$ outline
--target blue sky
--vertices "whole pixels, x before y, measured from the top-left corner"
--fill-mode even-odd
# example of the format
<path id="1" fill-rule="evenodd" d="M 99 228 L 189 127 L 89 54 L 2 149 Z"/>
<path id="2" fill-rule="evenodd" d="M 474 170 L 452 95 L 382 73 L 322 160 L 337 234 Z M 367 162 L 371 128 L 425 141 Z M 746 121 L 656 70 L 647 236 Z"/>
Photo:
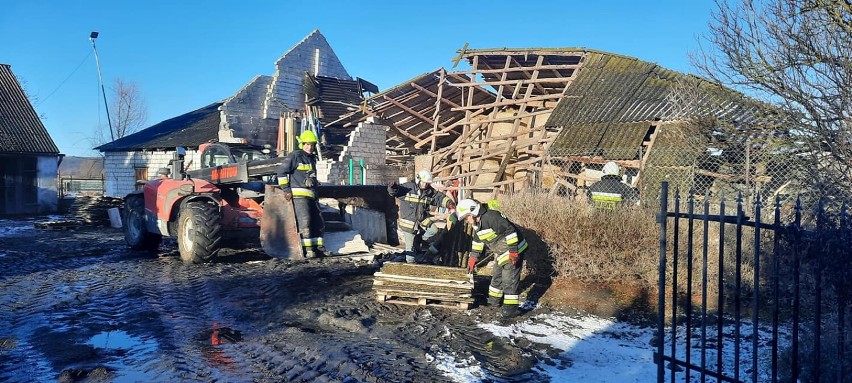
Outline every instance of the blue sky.
<path id="1" fill-rule="evenodd" d="M 471 48 L 530 47 L 584 47 L 631 56 L 682 72 L 694 72 L 687 54 L 698 49 L 698 36 L 706 32 L 713 0 L 607 1 L 439 1 L 421 2 L 395 1 L 131 1 L 61 1 L 5 0 L 0 13 L 0 63 L 9 64 L 35 101 L 36 109 L 61 152 L 70 155 L 95 155 L 89 140 L 98 126 L 107 126 L 89 33 L 98 30 L 97 48 L 107 93 L 115 77 L 137 83 L 148 104 L 148 126 L 230 96 L 257 75 L 272 75 L 276 59 L 316 28 L 321 31 L 351 75 L 367 79 L 383 90 L 422 73 L 442 67 L 451 68 L 453 55 L 467 42 Z"/>

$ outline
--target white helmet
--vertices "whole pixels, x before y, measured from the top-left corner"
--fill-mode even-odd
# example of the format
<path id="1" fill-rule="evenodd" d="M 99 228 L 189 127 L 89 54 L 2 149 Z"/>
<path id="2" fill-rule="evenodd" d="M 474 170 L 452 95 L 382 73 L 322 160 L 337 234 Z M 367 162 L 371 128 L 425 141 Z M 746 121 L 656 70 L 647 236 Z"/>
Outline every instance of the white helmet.
<path id="1" fill-rule="evenodd" d="M 423 169 L 425 170 L 420 170 L 417 174 L 417 178 L 418 182 L 423 182 L 430 183 L 433 181 L 433 177 L 431 173 L 427 170 Z"/>
<path id="2" fill-rule="evenodd" d="M 456 212 L 459 220 L 463 220 L 469 215 L 478 216 L 480 209 L 480 204 L 478 201 L 471 199 L 462 199 L 456 207 Z"/>
<path id="3" fill-rule="evenodd" d="M 614 162 L 610 161 L 605 164 L 602 170 L 603 175 L 619 175 L 620 171 L 620 169 L 618 165 Z"/>

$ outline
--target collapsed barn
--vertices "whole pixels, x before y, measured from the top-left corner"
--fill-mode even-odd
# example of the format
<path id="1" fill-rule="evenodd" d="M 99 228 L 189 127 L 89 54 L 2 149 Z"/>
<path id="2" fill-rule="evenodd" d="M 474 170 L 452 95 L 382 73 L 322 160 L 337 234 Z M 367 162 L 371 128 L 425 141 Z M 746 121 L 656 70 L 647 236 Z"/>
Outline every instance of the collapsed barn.
<path id="1" fill-rule="evenodd" d="M 621 55 L 581 48 L 460 49 L 456 62 L 464 60 L 471 66 L 468 70 L 449 71 L 442 68 L 421 75 L 366 99 L 366 108 L 344 116 L 353 119 L 350 126 L 371 116 L 389 126 L 388 141 L 389 161 L 415 160 L 417 168 L 431 168 L 438 178 L 483 199 L 502 193 L 534 189 L 572 196 L 584 196 L 585 187 L 600 179 L 602 165 L 613 160 L 624 169 L 623 180 L 641 191 L 644 202 L 654 198 L 653 190 L 662 179 L 676 179 L 684 190 L 693 188 L 695 193 L 712 193 L 727 189 L 754 190 L 771 185 L 779 186 L 779 179 L 768 174 L 772 167 L 758 163 L 758 152 L 764 153 L 779 139 L 777 124 L 767 124 L 766 107 L 740 94 L 695 77 L 668 70 L 656 64 Z M 753 149 L 754 156 L 743 155 Z"/>

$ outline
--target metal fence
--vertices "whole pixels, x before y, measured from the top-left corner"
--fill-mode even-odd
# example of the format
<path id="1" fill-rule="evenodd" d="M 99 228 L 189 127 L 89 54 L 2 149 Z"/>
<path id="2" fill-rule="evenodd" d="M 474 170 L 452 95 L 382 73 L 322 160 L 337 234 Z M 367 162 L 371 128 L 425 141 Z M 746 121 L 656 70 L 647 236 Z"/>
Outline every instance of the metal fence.
<path id="1" fill-rule="evenodd" d="M 765 207 L 760 189 L 754 194 L 753 219 L 746 216 L 744 199 L 719 198 L 714 213 L 708 200 L 700 201 L 690 194 L 683 198 L 676 190 L 673 198 L 669 198 L 669 183 L 663 182 L 660 191 L 661 200 L 667 202 L 660 205 L 659 317 L 655 360 L 658 365 L 657 382 L 671 381 L 778 382 L 852 382 L 852 369 L 848 335 L 852 268 L 851 233 L 846 204 L 836 205 L 823 199 L 818 203 L 813 226 L 807 229 L 803 219 L 809 212 L 803 207 L 801 199 L 795 199 L 790 222 L 783 219 L 784 203 L 780 195 L 774 195 L 772 203 Z M 759 331 L 771 327 L 771 339 L 761 338 Z"/>
<path id="2" fill-rule="evenodd" d="M 103 178 L 92 179 L 68 177 L 62 177 L 58 179 L 58 191 L 60 196 L 71 195 L 69 194 L 80 195 L 103 195 L 105 190 L 105 179 Z"/>
<path id="3" fill-rule="evenodd" d="M 761 195 L 763 206 L 770 206 L 776 197 L 780 198 L 783 204 L 792 205 L 798 197 L 807 209 L 817 208 L 818 198 L 828 193 L 810 179 L 814 166 L 807 157 L 766 145 L 733 145 L 723 148 L 683 144 L 650 150 L 644 147 L 624 149 L 614 148 L 552 148 L 543 155 L 541 165 L 538 169 L 539 186 L 561 195 L 574 196 L 582 195 L 587 187 L 601 178 L 603 165 L 610 160 L 620 165 L 622 181 L 637 189 L 644 206 L 655 208 L 660 204 L 659 186 L 664 180 L 673 189 L 677 188 L 685 193 L 689 192 L 699 200 L 719 201 L 723 196 L 732 199 L 741 194 L 747 204 L 745 208 L 750 215 L 756 196 Z"/>

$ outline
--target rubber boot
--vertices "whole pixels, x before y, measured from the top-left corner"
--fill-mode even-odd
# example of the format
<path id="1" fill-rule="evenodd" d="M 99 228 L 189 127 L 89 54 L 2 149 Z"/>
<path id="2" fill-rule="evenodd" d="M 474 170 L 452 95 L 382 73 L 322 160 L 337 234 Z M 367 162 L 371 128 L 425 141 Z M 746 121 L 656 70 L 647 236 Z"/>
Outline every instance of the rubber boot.
<path id="1" fill-rule="evenodd" d="M 501 312 L 501 317 L 504 319 L 510 319 L 515 317 L 519 315 L 518 305 L 511 305 L 505 304 L 507 305 L 503 305 Z"/>
<path id="2" fill-rule="evenodd" d="M 487 301 L 487 305 L 490 306 L 495 307 L 500 306 L 500 304 L 502 300 L 502 298 L 490 296 L 488 296 Z"/>

